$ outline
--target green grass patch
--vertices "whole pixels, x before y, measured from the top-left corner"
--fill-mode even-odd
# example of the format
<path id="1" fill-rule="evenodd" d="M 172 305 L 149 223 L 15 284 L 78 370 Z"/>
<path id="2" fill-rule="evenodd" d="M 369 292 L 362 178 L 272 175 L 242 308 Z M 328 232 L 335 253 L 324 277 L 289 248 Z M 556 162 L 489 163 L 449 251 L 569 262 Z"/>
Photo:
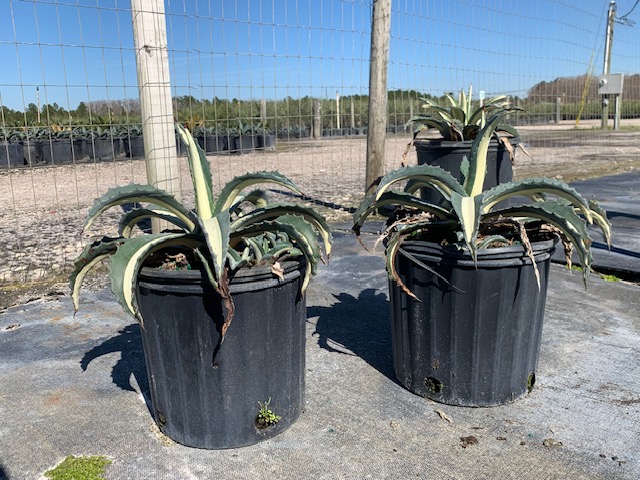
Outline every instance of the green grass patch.
<path id="1" fill-rule="evenodd" d="M 109 459 L 103 456 L 82 456 L 78 457 L 72 456 L 68 456 L 56 467 L 44 473 L 45 477 L 51 480 L 104 480 L 103 476 L 106 466 L 112 463 Z"/>
<path id="2" fill-rule="evenodd" d="M 602 274 L 600 275 L 603 280 L 607 282 L 619 282 L 621 279 L 615 275 L 611 274 L 611 275 Z"/>

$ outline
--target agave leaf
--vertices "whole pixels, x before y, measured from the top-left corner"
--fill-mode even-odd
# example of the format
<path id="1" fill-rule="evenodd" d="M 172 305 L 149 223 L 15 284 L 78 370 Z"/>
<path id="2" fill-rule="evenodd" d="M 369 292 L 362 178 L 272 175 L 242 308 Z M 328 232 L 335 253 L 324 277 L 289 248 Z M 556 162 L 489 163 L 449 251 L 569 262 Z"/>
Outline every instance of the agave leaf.
<path id="1" fill-rule="evenodd" d="M 444 107 L 435 102 L 431 102 L 431 103 L 425 106 L 428 112 L 429 112 L 429 116 L 422 118 L 429 118 L 434 117 L 438 118 L 447 122 L 451 122 L 454 118 L 450 112 L 450 108 Z"/>
<path id="2" fill-rule="evenodd" d="M 458 105 L 459 101 L 461 101 L 460 94 L 458 101 L 453 97 L 452 93 L 445 93 L 444 95 L 449 102 L 452 107 L 454 107 Z"/>
<path id="3" fill-rule="evenodd" d="M 254 238 L 250 237 L 243 237 L 244 242 L 249 248 L 252 254 L 255 259 L 256 263 L 260 263 L 263 259 L 263 255 L 265 252 L 264 246 L 258 241 Z"/>
<path id="4" fill-rule="evenodd" d="M 496 131 L 505 132 L 511 136 L 514 137 L 518 137 L 519 133 L 516 128 L 508 124 L 504 123 L 503 124 L 499 124 L 497 128 L 496 127 Z M 523 109 L 515 108 L 515 107 L 511 109 L 514 110 L 521 110 L 525 111 Z"/>
<path id="5" fill-rule="evenodd" d="M 452 106 L 450 110 L 451 112 L 451 117 L 455 120 L 459 120 L 457 121 L 461 122 L 463 126 L 466 122 L 465 123 L 466 118 L 465 111 L 461 108 L 456 106 Z"/>
<path id="6" fill-rule="evenodd" d="M 493 106 L 495 105 L 500 108 L 502 108 L 506 107 L 507 102 L 507 96 L 505 95 L 499 95 L 495 97 L 493 97 L 485 101 L 485 105 L 489 106 Z"/>
<path id="7" fill-rule="evenodd" d="M 401 205 L 416 208 L 426 212 L 431 213 L 439 219 L 443 219 L 452 218 L 451 214 L 445 209 L 437 205 L 431 204 L 419 198 L 408 193 L 393 191 L 385 191 L 377 201 L 373 194 L 365 198 L 353 215 L 353 219 L 354 225 L 351 229 L 359 236 L 360 230 L 367 217 L 381 207 L 388 205 Z"/>
<path id="8" fill-rule="evenodd" d="M 196 202 L 196 211 L 201 219 L 206 220 L 214 216 L 214 204 L 212 188 L 212 180 L 210 166 L 205 154 L 199 145 L 194 139 L 190 132 L 176 122 L 176 127 L 181 138 L 187 149 L 190 170 L 195 192 Z"/>
<path id="9" fill-rule="evenodd" d="M 170 194 L 155 187 L 148 185 L 144 185 L 130 184 L 130 185 L 111 188 L 94 202 L 94 204 L 88 213 L 82 232 L 86 231 L 100 215 L 110 208 L 128 203 L 150 202 L 172 213 L 186 224 L 191 232 L 196 227 L 191 218 L 191 213 L 179 202 Z"/>
<path id="10" fill-rule="evenodd" d="M 424 228 L 428 228 L 432 223 L 428 221 L 416 221 L 416 222 L 402 226 L 402 228 L 392 233 L 388 237 L 386 247 L 386 266 L 388 277 L 399 285 L 402 290 L 417 300 L 417 297 L 409 290 L 401 279 L 397 271 L 397 253 L 405 237 L 414 232 Z"/>
<path id="11" fill-rule="evenodd" d="M 461 90 L 462 98 L 461 106 L 459 107 L 463 109 L 465 117 L 465 122 L 467 118 L 468 119 L 471 113 L 472 103 L 472 95 L 473 89 L 470 83 L 468 95 L 465 98 L 464 90 Z"/>
<path id="12" fill-rule="evenodd" d="M 451 196 L 451 192 L 456 192 L 461 195 L 465 195 L 463 188 L 451 174 L 440 167 L 424 164 L 422 165 L 412 166 L 398 169 L 389 173 L 382 178 L 375 193 L 375 199 L 378 200 L 385 191 L 389 189 L 391 185 L 397 182 L 404 181 L 413 180 L 416 188 L 426 186 L 434 188 L 444 195 L 446 199 Z"/>
<path id="13" fill-rule="evenodd" d="M 277 259 L 285 255 L 291 257 L 295 257 L 303 255 L 303 253 L 299 248 L 291 247 L 290 243 L 278 243 L 266 252 L 265 253 L 265 257 L 270 258 L 272 257 Z"/>
<path id="14" fill-rule="evenodd" d="M 217 291 L 219 290 L 219 284 L 212 270 L 208 260 L 200 250 L 199 248 L 194 248 L 194 253 L 200 260 L 209 282 L 213 288 Z"/>
<path id="15" fill-rule="evenodd" d="M 259 172 L 251 174 L 247 174 L 236 177 L 227 183 L 223 189 L 215 205 L 215 212 L 219 213 L 230 208 L 236 201 L 238 196 L 242 190 L 256 184 L 263 183 L 273 183 L 278 184 L 291 190 L 295 193 L 302 195 L 302 193 L 293 182 L 283 175 L 276 171 L 272 172 Z"/>
<path id="16" fill-rule="evenodd" d="M 317 235 L 318 235 L 310 223 L 308 222 L 302 217 L 291 215 L 286 215 L 278 218 L 277 222 L 282 225 L 289 225 L 293 227 L 295 234 L 292 236 L 288 231 L 284 231 L 299 244 L 303 244 L 306 243 L 313 254 L 312 258 L 310 259 L 311 273 L 315 274 L 317 270 L 318 259 L 322 259 L 318 242 Z"/>
<path id="17" fill-rule="evenodd" d="M 307 265 L 301 288 L 301 293 L 304 294 L 309 283 L 310 278 L 320 257 L 319 248 L 316 236 L 310 224 L 300 217 L 284 217 L 279 217 L 277 221 L 267 221 L 250 225 L 242 229 L 233 232 L 233 237 L 246 237 L 260 235 L 267 231 L 280 232 L 286 233 L 289 237 L 295 241 L 305 257 Z M 312 234 L 307 236 L 300 231 L 300 224 L 306 223 Z"/>
<path id="18" fill-rule="evenodd" d="M 419 124 L 417 128 L 414 131 L 414 140 L 417 135 L 423 130 L 425 125 L 428 127 L 435 128 L 440 134 L 444 140 L 451 140 L 451 133 L 448 121 L 442 120 L 437 120 L 431 117 L 423 116 L 413 116 L 408 122 L 408 124 L 413 123 Z"/>
<path id="19" fill-rule="evenodd" d="M 283 215 L 297 215 L 301 216 L 307 221 L 313 225 L 322 237 L 327 258 L 330 257 L 332 245 L 332 237 L 331 230 L 325 219 L 313 209 L 301 205 L 290 203 L 278 203 L 269 205 L 267 207 L 256 209 L 233 221 L 231 225 L 231 230 L 236 230 L 247 226 L 252 223 L 260 222 L 268 220 L 273 220 Z"/>
<path id="20" fill-rule="evenodd" d="M 118 231 L 121 236 L 126 238 L 130 237 L 133 229 L 140 221 L 152 218 L 159 218 L 184 230 L 185 232 L 190 233 L 189 227 L 176 215 L 166 210 L 153 208 L 138 208 L 125 213 L 120 219 Z"/>
<path id="21" fill-rule="evenodd" d="M 465 155 L 462 160 L 460 164 L 460 173 L 463 179 L 466 179 L 469 173 L 470 164 L 467 156 Z"/>
<path id="22" fill-rule="evenodd" d="M 464 240 L 472 256 L 475 261 L 476 255 L 476 242 L 481 216 L 481 211 L 482 195 L 471 197 L 464 195 L 460 195 L 454 192 L 451 197 L 451 202 L 460 222 L 462 229 Z"/>
<path id="23" fill-rule="evenodd" d="M 246 265 L 250 258 L 250 248 L 246 246 L 243 250 L 242 254 L 235 250 L 231 248 L 228 251 L 227 260 L 229 267 L 230 271 L 235 271 L 240 268 Z"/>
<path id="24" fill-rule="evenodd" d="M 474 197 L 481 194 L 483 190 L 483 184 L 485 179 L 487 167 L 487 152 L 491 138 L 497 126 L 504 116 L 504 111 L 502 111 L 488 120 L 487 124 L 482 129 L 472 143 L 470 155 L 470 166 L 469 175 L 462 186 L 470 197 Z"/>
<path id="25" fill-rule="evenodd" d="M 586 283 L 590 269 L 591 263 L 591 259 L 590 246 L 592 241 L 587 231 L 585 221 L 576 214 L 571 206 L 562 204 L 557 202 L 536 202 L 538 203 L 511 207 L 492 212 L 485 215 L 486 218 L 510 217 L 520 217 L 523 219 L 532 218 L 543 221 L 552 225 L 560 230 L 569 240 L 575 247 L 583 267 L 584 282 Z"/>
<path id="26" fill-rule="evenodd" d="M 218 284 L 222 277 L 230 241 L 230 219 L 229 212 L 225 210 L 215 216 L 208 219 L 199 219 L 199 223 L 207 245 L 213 266 L 213 272 Z"/>
<path id="27" fill-rule="evenodd" d="M 102 239 L 85 246 L 80 254 L 74 261 L 74 269 L 69 278 L 69 283 L 72 293 L 72 297 L 74 308 L 74 314 L 78 311 L 80 290 L 84 279 L 89 271 L 98 263 L 112 255 L 117 249 L 121 245 L 125 242 L 125 238 L 117 238 L 103 237 Z"/>
<path id="28" fill-rule="evenodd" d="M 531 198 L 542 195 L 546 196 L 551 194 L 566 200 L 579 209 L 585 216 L 589 222 L 592 222 L 592 217 L 591 210 L 588 203 L 580 193 L 572 187 L 561 181 L 556 179 L 542 178 L 535 178 L 531 179 L 524 179 L 519 181 L 500 184 L 483 193 L 482 213 L 490 212 L 496 204 L 513 196 L 523 196 Z"/>
<path id="29" fill-rule="evenodd" d="M 268 204 L 268 194 L 264 190 L 260 189 L 256 189 L 246 194 L 242 194 L 238 196 L 235 203 L 230 208 L 230 213 L 234 214 L 235 213 L 241 215 L 240 205 L 245 202 L 250 203 L 257 207 L 266 207 Z"/>
<path id="30" fill-rule="evenodd" d="M 477 245 L 478 250 L 489 248 L 488 247 L 493 244 L 501 244 L 507 246 L 512 244 L 508 239 L 501 235 L 492 235 L 483 238 Z"/>
<path id="31" fill-rule="evenodd" d="M 155 251 L 172 246 L 184 246 L 194 248 L 202 246 L 202 241 L 197 237 L 192 235 L 160 233 L 156 234 L 144 235 L 128 239 L 113 253 L 109 273 L 112 290 L 122 308 L 142 323 L 142 319 L 139 317 L 135 297 L 135 287 L 138 274 L 145 259 Z"/>
<path id="32" fill-rule="evenodd" d="M 465 140 L 474 139 L 477 135 L 479 131 L 482 128 L 478 125 L 472 124 L 467 124 L 462 128 L 463 140 Z"/>
<path id="33" fill-rule="evenodd" d="M 482 106 L 469 115 L 467 122 L 467 126 L 471 126 L 476 127 L 479 129 L 483 128 L 485 123 L 485 119 L 487 111 L 487 107 Z"/>
<path id="34" fill-rule="evenodd" d="M 607 217 L 606 211 L 602 208 L 598 202 L 594 200 L 590 200 L 588 202 L 591 212 L 592 219 L 601 230 L 606 240 L 607 244 L 610 249 L 611 246 L 611 224 Z"/>

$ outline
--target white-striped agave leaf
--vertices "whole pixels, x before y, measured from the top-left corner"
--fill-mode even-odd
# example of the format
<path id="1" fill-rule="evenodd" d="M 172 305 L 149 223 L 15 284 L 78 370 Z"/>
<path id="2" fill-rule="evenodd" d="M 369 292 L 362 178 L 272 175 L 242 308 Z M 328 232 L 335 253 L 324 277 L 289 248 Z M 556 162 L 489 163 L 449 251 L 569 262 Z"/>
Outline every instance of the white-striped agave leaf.
<path id="1" fill-rule="evenodd" d="M 118 233 L 123 237 L 128 238 L 130 237 L 135 226 L 140 222 L 147 219 L 157 218 L 172 224 L 186 232 L 191 232 L 188 225 L 175 214 L 166 210 L 151 206 L 148 208 L 136 208 L 124 214 L 119 221 Z"/>
<path id="2" fill-rule="evenodd" d="M 559 229 L 569 240 L 575 248 L 583 268 L 583 273 L 585 284 L 589 275 L 592 258 L 590 248 L 592 241 L 587 231 L 585 221 L 577 215 L 572 207 L 568 205 L 551 201 L 546 201 L 530 204 L 510 207 L 485 214 L 485 218 L 515 218 L 525 222 L 530 219 L 539 220 L 550 224 Z"/>
<path id="3" fill-rule="evenodd" d="M 430 187 L 440 192 L 444 197 L 448 199 L 453 191 L 465 196 L 465 191 L 457 180 L 448 172 L 440 167 L 425 164 L 401 168 L 390 172 L 382 178 L 375 192 L 375 199 L 379 200 L 383 193 L 391 188 L 394 183 L 407 181 L 411 181 L 411 188 L 415 191 L 422 187 Z"/>
<path id="4" fill-rule="evenodd" d="M 150 185 L 129 184 L 129 185 L 111 188 L 104 194 L 95 201 L 87 216 L 82 231 L 86 231 L 102 213 L 111 208 L 117 206 L 130 203 L 152 203 L 157 206 L 176 216 L 186 225 L 189 230 L 193 230 L 195 226 L 192 213 L 170 194 Z"/>
<path id="5" fill-rule="evenodd" d="M 85 246 L 80 254 L 74 261 L 74 269 L 70 275 L 69 279 L 69 283 L 72 293 L 72 297 L 74 308 L 74 314 L 78 312 L 80 290 L 84 279 L 90 270 L 99 263 L 114 254 L 119 246 L 125 242 L 125 238 L 117 238 L 103 237 L 102 239 Z"/>
<path id="6" fill-rule="evenodd" d="M 248 226 L 233 232 L 233 237 L 240 238 L 244 238 L 264 235 L 265 232 L 283 232 L 291 239 L 295 241 L 295 246 L 292 242 L 292 249 L 296 249 L 302 252 L 307 262 L 307 266 L 302 284 L 301 292 L 304 293 L 309 283 L 311 275 L 315 272 L 320 255 L 316 232 L 313 231 L 313 227 L 301 217 L 292 217 L 283 216 L 274 221 L 266 221 L 252 224 Z M 298 253 L 292 250 L 291 253 Z"/>
<path id="7" fill-rule="evenodd" d="M 293 192 L 302 195 L 302 193 L 293 182 L 279 172 L 257 172 L 236 177 L 227 183 L 221 192 L 215 205 L 215 212 L 219 212 L 230 209 L 236 202 L 241 192 L 245 189 L 254 185 L 264 183 L 272 183 L 280 185 L 287 188 Z"/>
<path id="8" fill-rule="evenodd" d="M 325 219 L 318 213 L 314 210 L 305 206 L 291 203 L 276 203 L 249 212 L 231 223 L 231 229 L 235 231 L 246 227 L 254 223 L 270 220 L 274 220 L 283 215 L 299 215 L 312 225 L 313 225 L 322 238 L 327 259 L 330 257 L 332 245 L 332 237 L 330 228 Z"/>
<path id="9" fill-rule="evenodd" d="M 202 238 L 196 235 L 174 234 L 159 233 L 139 236 L 128 239 L 113 252 L 109 273 L 112 291 L 125 311 L 135 317 L 142 323 L 142 320 L 138 314 L 137 305 L 135 299 L 135 287 L 138 274 L 144 261 L 155 251 L 171 247 L 185 247 L 191 249 L 203 246 Z"/>
<path id="10" fill-rule="evenodd" d="M 441 220 L 449 218 L 454 218 L 449 211 L 439 205 L 435 205 L 425 201 L 409 193 L 394 191 L 385 191 L 378 199 L 373 195 L 366 197 L 353 215 L 353 220 L 354 224 L 352 230 L 359 236 L 361 228 L 368 217 L 380 208 L 388 205 L 405 206 L 415 208 L 425 212 L 433 214 L 437 218 Z"/>

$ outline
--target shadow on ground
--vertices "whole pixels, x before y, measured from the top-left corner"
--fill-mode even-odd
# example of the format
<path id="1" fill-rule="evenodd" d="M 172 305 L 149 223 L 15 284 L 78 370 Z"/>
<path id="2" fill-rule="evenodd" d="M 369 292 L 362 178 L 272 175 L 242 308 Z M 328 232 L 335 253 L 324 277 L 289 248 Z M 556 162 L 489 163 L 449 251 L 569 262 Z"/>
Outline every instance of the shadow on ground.
<path id="1" fill-rule="evenodd" d="M 332 294 L 337 302 L 329 306 L 314 306 L 307 309 L 308 317 L 318 317 L 315 330 L 312 335 L 318 339 L 318 345 L 323 349 L 333 353 L 356 356 L 361 358 L 374 368 L 395 382 L 391 349 L 391 337 L 388 301 L 386 295 L 370 288 L 361 291 L 357 298 L 347 293 Z"/>
<path id="2" fill-rule="evenodd" d="M 151 406 L 148 379 L 145 363 L 139 324 L 131 324 L 119 331 L 117 335 L 112 337 L 85 353 L 80 363 L 84 372 L 94 359 L 111 353 L 120 352 L 120 358 L 112 369 L 111 375 L 113 383 L 121 389 L 129 391 L 136 391 L 131 382 L 132 374 L 135 379 L 148 406 Z"/>

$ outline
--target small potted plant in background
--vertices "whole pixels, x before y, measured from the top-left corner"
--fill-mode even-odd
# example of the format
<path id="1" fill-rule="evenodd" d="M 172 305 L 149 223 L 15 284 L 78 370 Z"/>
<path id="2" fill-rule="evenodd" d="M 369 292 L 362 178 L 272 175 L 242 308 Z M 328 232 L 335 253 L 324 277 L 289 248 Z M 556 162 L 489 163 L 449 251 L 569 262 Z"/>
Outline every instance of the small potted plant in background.
<path id="1" fill-rule="evenodd" d="M 135 158 L 144 157 L 145 154 L 144 149 L 144 144 L 143 129 L 141 124 L 127 124 L 122 126 L 121 135 L 120 135 L 123 140 L 126 157 Z"/>
<path id="2" fill-rule="evenodd" d="M 324 218 L 312 209 L 291 203 L 268 203 L 264 190 L 245 191 L 256 184 L 274 183 L 300 193 L 291 181 L 277 172 L 263 172 L 238 176 L 224 187 L 216 199 L 213 195 L 210 167 L 204 153 L 188 131 L 177 125 L 178 130 L 186 147 L 195 193 L 195 210 L 188 209 L 169 194 L 149 185 L 132 185 L 109 189 L 91 208 L 83 230 L 89 228 L 107 209 L 124 204 L 145 203 L 144 207 L 126 212 L 121 219 L 117 237 L 101 239 L 86 247 L 77 259 L 70 280 L 74 305 L 77 311 L 81 284 L 88 271 L 101 260 L 111 257 L 109 273 L 113 292 L 124 310 L 140 322 L 154 418 L 161 431 L 179 443 L 199 448 L 228 448 L 252 444 L 281 432 L 295 421 L 303 409 L 304 385 L 306 307 L 304 293 L 319 261 L 330 255 L 331 235 Z M 172 228 L 161 233 L 133 235 L 135 225 L 147 217 L 166 221 Z M 265 426 L 261 413 L 266 404 L 274 421 Z M 324 244 L 325 256 L 320 252 L 319 237 Z"/>
<path id="3" fill-rule="evenodd" d="M 412 117 L 407 124 L 414 127 L 413 137 L 403 156 L 403 163 L 411 147 L 415 146 L 418 164 L 425 164 L 439 166 L 449 172 L 460 182 L 462 181 L 461 163 L 463 158 L 469 155 L 472 143 L 489 118 L 498 111 L 506 109 L 509 103 L 506 96 L 501 95 L 476 103 L 472 98 L 473 91 L 471 85 L 467 94 L 461 89 L 457 100 L 449 93 L 445 94 L 449 106 L 442 106 L 429 98 L 422 98 L 426 110 L 425 114 Z M 484 188 L 488 189 L 500 183 L 510 182 L 513 178 L 513 162 L 515 155 L 515 147 L 522 143 L 516 128 L 504 123 L 495 128 L 494 135 L 488 147 L 487 169 Z M 439 202 L 441 197 L 427 189 L 422 189 L 421 194 L 426 201 Z M 429 128 L 436 129 L 441 138 L 427 139 L 417 136 Z"/>
<path id="4" fill-rule="evenodd" d="M 229 128 L 229 143 L 230 141 L 229 150 L 233 153 L 250 153 L 257 147 L 257 139 L 252 125 L 238 120 L 238 126 L 233 128 Z"/>
<path id="5" fill-rule="evenodd" d="M 12 129 L 4 127 L 0 127 L 0 168 L 5 168 L 11 166 L 20 166 L 24 165 L 24 154 L 23 141 L 24 135 L 22 131 L 18 129 Z"/>
<path id="6" fill-rule="evenodd" d="M 462 183 L 438 166 L 422 165 L 402 168 L 383 176 L 374 194 L 364 200 L 354 215 L 354 231 L 358 234 L 366 218 L 381 207 L 395 206 L 382 234 L 386 247 L 386 266 L 389 277 L 394 367 L 399 382 L 412 392 L 446 404 L 469 406 L 489 406 L 511 402 L 534 388 L 550 265 L 550 257 L 559 236 L 570 263 L 572 248 L 578 253 L 586 283 L 591 263 L 590 240 L 585 222 L 595 222 L 601 229 L 606 239 L 610 242 L 610 225 L 603 210 L 593 201 L 588 202 L 573 188 L 558 180 L 543 178 L 504 183 L 486 190 L 484 185 L 489 143 L 505 112 L 499 110 L 478 133 L 472 144 L 470 154 L 462 167 Z M 421 188 L 429 188 L 445 200 L 442 205 L 429 203 L 413 194 Z M 502 207 L 507 199 L 521 200 L 521 204 Z M 408 182 L 404 190 L 391 190 L 392 186 Z"/>
<path id="7" fill-rule="evenodd" d="M 275 135 L 269 129 L 266 124 L 260 123 L 254 128 L 256 135 L 257 144 L 256 147 L 263 150 L 275 150 Z"/>

